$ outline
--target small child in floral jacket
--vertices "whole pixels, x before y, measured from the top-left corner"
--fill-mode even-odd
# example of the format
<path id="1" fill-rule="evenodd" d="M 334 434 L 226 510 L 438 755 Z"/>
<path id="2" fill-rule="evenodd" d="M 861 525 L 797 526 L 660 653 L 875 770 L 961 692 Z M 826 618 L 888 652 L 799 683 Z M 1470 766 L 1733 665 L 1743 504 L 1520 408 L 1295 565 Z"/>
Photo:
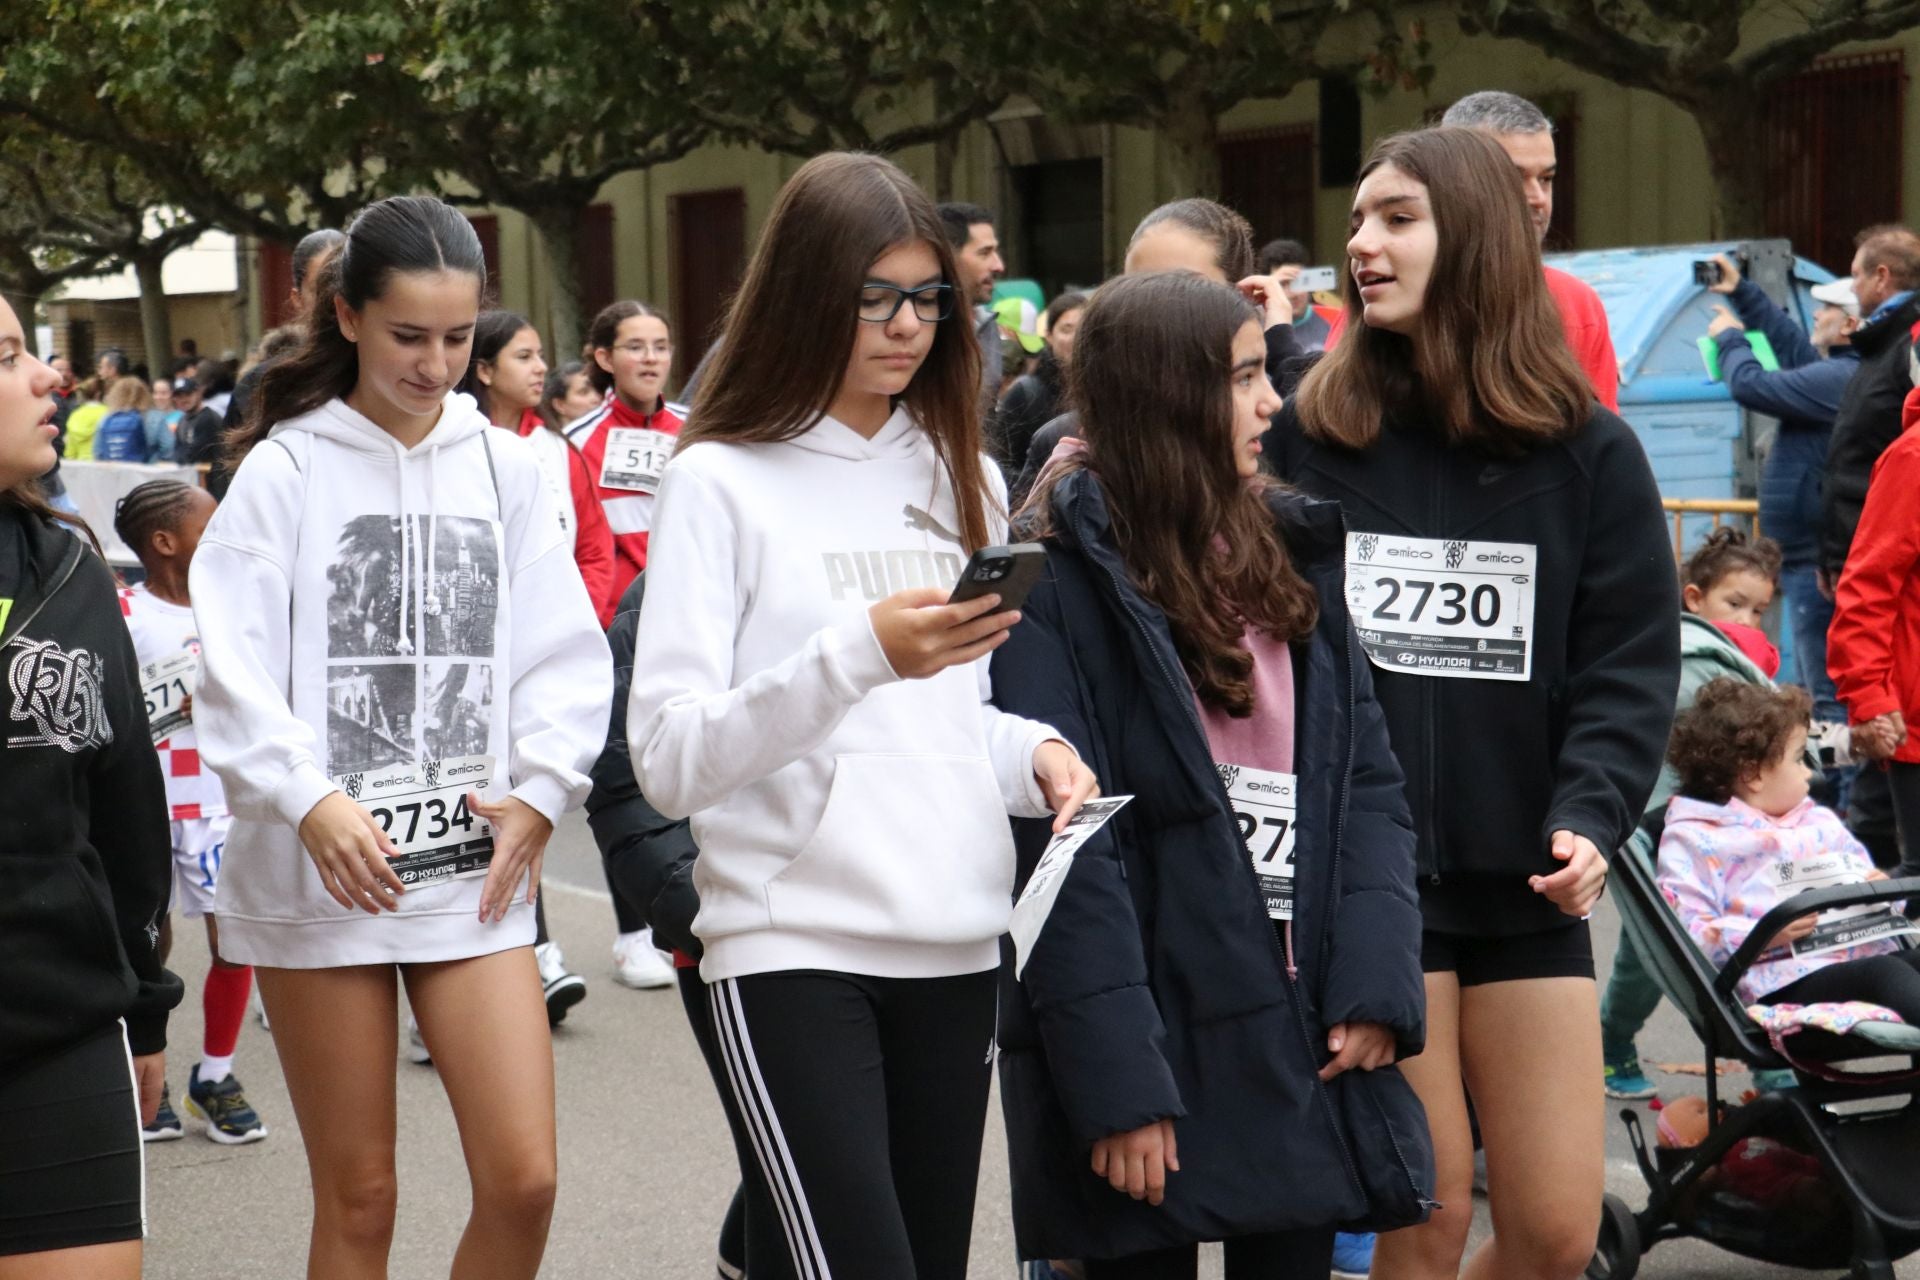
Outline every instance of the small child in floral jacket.
<path id="1" fill-rule="evenodd" d="M 1804 690 L 1721 678 L 1702 686 L 1692 706 L 1676 718 L 1668 755 L 1680 779 L 1658 850 L 1658 886 L 1696 943 L 1715 965 L 1723 968 L 1767 911 L 1806 888 L 1887 878 L 1833 811 L 1808 799 L 1809 769 L 1803 758 L 1811 702 Z M 1801 918 L 1782 930 L 1737 986 L 1743 1002 L 1769 1004 L 1865 1001 L 1890 1007 L 1911 1023 L 1920 1024 L 1920 951 L 1901 950 L 1894 936 L 1912 927 L 1898 912 L 1877 906 Z"/>

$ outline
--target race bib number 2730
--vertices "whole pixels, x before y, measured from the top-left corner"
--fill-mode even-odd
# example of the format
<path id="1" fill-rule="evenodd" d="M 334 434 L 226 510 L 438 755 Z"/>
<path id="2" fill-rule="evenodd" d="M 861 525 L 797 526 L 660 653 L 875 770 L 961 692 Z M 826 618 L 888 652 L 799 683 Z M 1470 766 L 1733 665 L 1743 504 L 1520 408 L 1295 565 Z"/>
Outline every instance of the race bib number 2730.
<path id="1" fill-rule="evenodd" d="M 1348 533 L 1346 568 L 1350 613 L 1370 661 L 1380 669 L 1421 676 L 1523 681 L 1530 677 L 1537 550 L 1529 544 L 1417 538 L 1363 532 Z"/>

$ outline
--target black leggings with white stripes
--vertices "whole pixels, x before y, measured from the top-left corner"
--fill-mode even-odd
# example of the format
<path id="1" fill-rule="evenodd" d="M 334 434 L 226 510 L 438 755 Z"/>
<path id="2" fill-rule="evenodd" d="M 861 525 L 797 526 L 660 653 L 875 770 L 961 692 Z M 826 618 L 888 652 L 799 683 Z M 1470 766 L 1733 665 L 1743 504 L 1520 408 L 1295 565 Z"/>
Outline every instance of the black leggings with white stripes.
<path id="1" fill-rule="evenodd" d="M 785 1250 L 802 1280 L 965 1280 L 991 1067 L 995 1017 L 995 972 L 931 979 L 891 979 L 822 971 L 793 971 L 722 980 L 710 987 L 716 1037 L 731 1086 L 734 1115 L 750 1136 L 761 1178 L 748 1204 L 748 1275 L 772 1252 Z"/>

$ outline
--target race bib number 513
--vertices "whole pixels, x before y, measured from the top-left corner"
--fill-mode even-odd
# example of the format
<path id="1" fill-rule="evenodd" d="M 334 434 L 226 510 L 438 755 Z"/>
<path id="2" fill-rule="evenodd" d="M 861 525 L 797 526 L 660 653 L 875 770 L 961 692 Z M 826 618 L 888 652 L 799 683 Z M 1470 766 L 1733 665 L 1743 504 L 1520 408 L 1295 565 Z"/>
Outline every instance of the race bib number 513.
<path id="1" fill-rule="evenodd" d="M 671 433 L 645 428 L 611 428 L 609 432 L 598 481 L 602 487 L 651 494 L 657 492 L 662 475 L 677 442 L 677 437 Z"/>
<path id="2" fill-rule="evenodd" d="M 1421 676 L 1526 681 L 1530 676 L 1537 550 L 1530 544 L 1418 538 L 1350 531 L 1346 559 L 1350 611 L 1364 650 L 1376 668 Z"/>

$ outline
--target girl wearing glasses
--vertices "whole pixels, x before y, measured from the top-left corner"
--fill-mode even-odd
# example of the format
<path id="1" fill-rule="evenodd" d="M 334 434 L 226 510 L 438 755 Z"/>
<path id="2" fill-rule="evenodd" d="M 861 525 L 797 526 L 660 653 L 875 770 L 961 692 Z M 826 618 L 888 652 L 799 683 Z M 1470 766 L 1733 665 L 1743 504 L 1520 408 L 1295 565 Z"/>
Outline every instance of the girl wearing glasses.
<path id="1" fill-rule="evenodd" d="M 980 449 L 978 352 L 969 323 L 953 319 L 955 266 L 933 203 L 896 165 L 874 156 L 829 153 L 805 164 L 781 193 L 731 310 L 722 346 L 661 489 L 655 543 L 634 654 L 627 737 L 641 791 L 667 817 L 691 816 L 701 908 L 693 925 L 732 1091 L 728 1113 L 760 1166 L 749 1200 L 748 1273 L 788 1260 L 799 1274 L 949 1280 L 964 1277 L 995 1027 L 995 973 L 1012 900 L 1013 852 L 1007 815 L 1068 818 L 1095 789 L 1092 774 L 1049 726 L 999 712 L 987 700 L 987 657 L 1020 619 L 993 597 L 946 603 L 969 553 L 1005 538 L 1003 483 Z"/>
<path id="2" fill-rule="evenodd" d="M 623 299 L 607 306 L 592 320 L 588 335 L 590 358 L 585 370 L 592 387 L 606 398 L 599 408 L 565 427 L 566 438 L 581 451 L 595 479 L 614 542 L 614 571 L 610 594 L 615 601 L 646 564 L 649 534 L 662 469 L 684 424 L 684 408 L 667 404 L 663 393 L 672 364 L 673 342 L 666 316 L 644 302 Z"/>

